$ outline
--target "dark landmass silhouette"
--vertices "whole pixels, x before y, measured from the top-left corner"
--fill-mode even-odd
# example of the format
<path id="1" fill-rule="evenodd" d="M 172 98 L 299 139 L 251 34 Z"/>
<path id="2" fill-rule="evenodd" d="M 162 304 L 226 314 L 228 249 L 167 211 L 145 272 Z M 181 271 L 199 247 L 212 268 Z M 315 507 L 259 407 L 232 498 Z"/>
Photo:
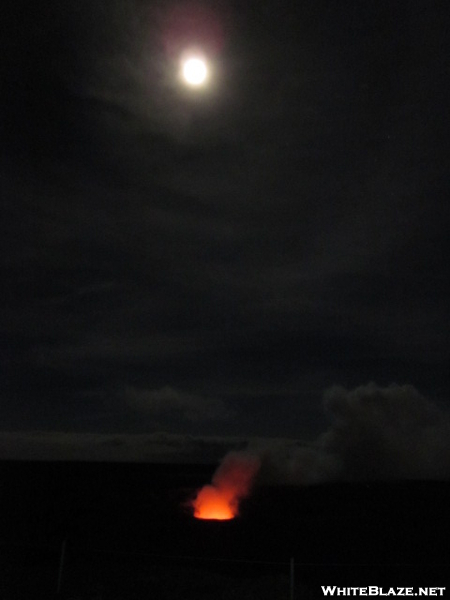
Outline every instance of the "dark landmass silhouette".
<path id="1" fill-rule="evenodd" d="M 268 567 L 286 573 L 292 556 L 296 562 L 296 581 L 302 585 L 445 585 L 450 557 L 448 541 L 450 532 L 450 482 L 430 481 L 409 481 L 334 483 L 303 487 L 289 486 L 257 486 L 249 498 L 242 502 L 240 516 L 230 521 L 202 521 L 194 518 L 189 503 L 198 488 L 209 481 L 217 465 L 184 465 L 60 462 L 11 462 L 0 462 L 0 538 L 4 554 L 23 562 L 24 553 L 35 549 L 44 561 L 46 551 L 54 571 L 61 544 L 65 540 L 73 569 L 93 551 L 98 556 L 122 556 L 120 563 L 146 560 L 156 564 L 211 568 L 232 568 L 235 574 Z"/>

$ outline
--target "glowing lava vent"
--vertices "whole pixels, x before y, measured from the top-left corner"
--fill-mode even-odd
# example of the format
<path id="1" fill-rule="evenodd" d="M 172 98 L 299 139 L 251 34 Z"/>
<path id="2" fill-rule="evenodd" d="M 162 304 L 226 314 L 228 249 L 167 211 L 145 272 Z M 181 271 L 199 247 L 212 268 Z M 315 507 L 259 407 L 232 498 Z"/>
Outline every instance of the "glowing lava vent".
<path id="1" fill-rule="evenodd" d="M 199 519 L 220 520 L 230 520 L 239 515 L 239 504 L 241 500 L 249 495 L 256 475 L 260 467 L 260 460 L 253 456 L 235 453 L 230 453 L 225 458 L 213 476 L 212 483 L 200 489 L 192 503 L 195 517 Z"/>

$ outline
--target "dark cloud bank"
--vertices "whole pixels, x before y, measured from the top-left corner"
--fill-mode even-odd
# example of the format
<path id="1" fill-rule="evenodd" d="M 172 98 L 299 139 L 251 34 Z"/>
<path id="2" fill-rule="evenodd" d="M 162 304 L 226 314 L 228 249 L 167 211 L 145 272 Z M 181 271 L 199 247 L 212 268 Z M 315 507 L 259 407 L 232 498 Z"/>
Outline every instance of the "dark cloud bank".
<path id="1" fill-rule="evenodd" d="M 353 481 L 419 479 L 431 479 L 444 480 L 450 478 L 450 416 L 448 412 L 423 396 L 413 386 L 393 384 L 384 388 L 371 383 L 351 390 L 338 386 L 328 389 L 324 396 L 324 408 L 331 422 L 328 428 L 312 443 L 283 439 L 201 438 L 163 433 L 148 435 L 114 435 L 47 433 L 0 434 L 2 458 L 129 461 L 150 462 L 217 462 L 223 458 L 223 464 L 245 462 L 251 457 L 257 457 L 261 465 L 257 478 L 258 483 L 307 485 L 336 481 Z M 134 400 L 155 406 L 167 396 L 175 408 L 185 409 L 186 400 L 172 390 L 164 389 L 145 396 L 129 392 Z M 190 410 L 195 411 L 199 406 L 199 400 L 195 398 Z"/>
<path id="2" fill-rule="evenodd" d="M 218 56 L 217 85 L 199 99 L 179 89 L 164 41 L 167 19 L 165 4 L 129 0 L 32 3 L 11 0 L 2 7 L 2 64 L 0 175 L 2 196 L 0 294 L 0 426 L 3 457 L 217 462 L 230 449 L 256 451 L 262 458 L 261 479 L 305 483 L 341 479 L 449 476 L 448 415 L 440 408 L 449 402 L 449 171 L 447 163 L 449 131 L 447 4 L 442 3 L 319 1 L 291 4 L 274 2 L 223 8 L 224 45 Z M 322 411 L 321 393 L 337 381 L 347 387 L 328 390 Z M 386 386 L 392 381 L 410 382 L 414 387 Z M 356 386 L 375 379 L 381 386 Z"/>

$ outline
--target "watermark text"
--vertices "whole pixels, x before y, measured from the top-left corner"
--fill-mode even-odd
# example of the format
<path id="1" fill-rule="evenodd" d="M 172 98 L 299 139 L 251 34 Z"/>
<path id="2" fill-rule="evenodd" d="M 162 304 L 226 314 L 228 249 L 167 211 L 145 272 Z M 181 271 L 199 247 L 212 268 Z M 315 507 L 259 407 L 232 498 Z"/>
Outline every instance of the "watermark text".
<path id="1" fill-rule="evenodd" d="M 322 586 L 321 586 L 322 592 L 324 596 L 427 596 L 435 597 L 438 596 L 443 596 L 446 589 L 445 587 L 381 587 L 377 586 L 357 587 Z"/>

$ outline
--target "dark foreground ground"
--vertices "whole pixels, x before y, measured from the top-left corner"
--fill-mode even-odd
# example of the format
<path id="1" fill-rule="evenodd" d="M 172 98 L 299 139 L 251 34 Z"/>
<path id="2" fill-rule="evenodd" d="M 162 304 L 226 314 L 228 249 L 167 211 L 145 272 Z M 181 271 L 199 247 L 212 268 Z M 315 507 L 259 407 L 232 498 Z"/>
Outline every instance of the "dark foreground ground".
<path id="1" fill-rule="evenodd" d="M 282 487 L 261 487 L 243 504 L 240 518 L 226 522 L 199 521 L 193 518 L 187 502 L 197 488 L 210 480 L 214 467 L 203 466 L 81 463 L 36 463 L 2 462 L 0 468 L 0 600 L 30 598 L 53 598 L 59 586 L 60 598 L 84 600 L 155 598 L 162 599 L 290 599 L 292 579 L 295 599 L 322 597 L 320 585 L 361 586 L 450 586 L 450 483 L 438 482 L 402 482 L 359 484 L 331 484 L 304 488 Z M 450 597 L 450 587 L 443 596 Z"/>

